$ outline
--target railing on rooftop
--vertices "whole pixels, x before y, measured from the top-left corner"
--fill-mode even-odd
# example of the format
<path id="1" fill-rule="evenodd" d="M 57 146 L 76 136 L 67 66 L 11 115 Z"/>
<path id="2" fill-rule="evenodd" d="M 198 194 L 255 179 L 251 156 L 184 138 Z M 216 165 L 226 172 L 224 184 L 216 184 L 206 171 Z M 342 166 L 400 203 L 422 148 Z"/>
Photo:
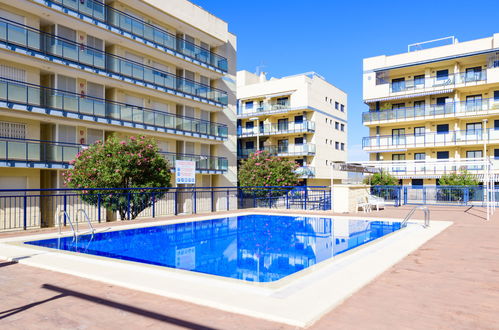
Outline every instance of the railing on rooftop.
<path id="1" fill-rule="evenodd" d="M 363 123 L 392 120 L 407 120 L 423 118 L 432 119 L 441 116 L 445 117 L 449 115 L 454 116 L 465 116 L 480 115 L 489 113 L 492 111 L 499 111 L 499 99 L 490 98 L 479 100 L 455 102 L 450 102 L 440 105 L 435 104 L 423 106 L 396 108 L 398 109 L 385 109 L 378 111 L 369 111 L 362 114 Z"/>
<path id="2" fill-rule="evenodd" d="M 261 208 L 315 210 L 331 210 L 331 192 L 329 187 L 301 186 L 299 187 L 197 187 L 151 188 L 63 189 L 0 189 L 0 230 L 25 230 L 30 228 L 53 227 L 56 222 L 57 210 L 64 210 L 71 219 L 78 219 L 76 215 L 82 208 L 89 215 L 90 221 L 95 222 L 113 221 L 117 214 L 109 211 L 105 207 L 115 203 L 124 204 L 125 218 L 130 219 L 131 211 L 134 201 L 139 200 L 149 206 L 139 214 L 137 218 L 153 218 L 161 216 L 171 216 L 179 214 L 192 214 L 252 208 Z M 89 197 L 96 202 L 91 204 L 84 201 L 83 197 Z M 68 225 L 68 219 L 64 218 L 64 226 Z M 87 221 L 82 218 L 78 221 Z"/>
<path id="3" fill-rule="evenodd" d="M 0 41 L 4 42 L 7 46 L 23 47 L 28 53 L 34 51 L 40 54 L 48 56 L 51 61 L 59 62 L 65 60 L 78 65 L 80 69 L 87 68 L 101 74 L 124 80 L 130 80 L 137 84 L 163 91 L 171 90 L 171 94 L 178 95 L 173 91 L 178 91 L 190 96 L 215 102 L 226 106 L 228 101 L 227 92 L 170 73 L 159 69 L 112 54 L 63 38 L 2 18 L 0 18 Z"/>
<path id="4" fill-rule="evenodd" d="M 238 127 L 237 133 L 239 137 L 248 137 L 260 135 L 261 136 L 267 135 L 288 134 L 306 132 L 315 132 L 315 122 L 307 121 L 303 121 L 301 122 L 290 122 L 283 124 L 276 123 L 270 124 L 266 124 L 262 126 L 255 126 L 251 128 L 242 127 Z"/>
<path id="5" fill-rule="evenodd" d="M 22 165 L 29 167 L 54 167 L 54 165 L 60 165 L 59 167 L 66 168 L 70 168 L 70 162 L 75 159 L 77 153 L 87 147 L 86 145 L 60 142 L 26 139 L 4 138 L 0 137 L 0 166 L 9 166 L 18 167 Z M 160 151 L 164 158 L 168 160 L 171 166 L 175 166 L 175 160 L 187 160 L 196 162 L 196 170 L 203 171 L 227 171 L 228 167 L 228 160 L 224 157 L 219 157 L 177 153 Z"/>
<path id="6" fill-rule="evenodd" d="M 481 143 L 485 141 L 490 142 L 490 141 L 499 139 L 499 130 L 493 129 L 472 129 L 468 130 L 450 131 L 406 134 L 394 135 L 385 135 L 365 137 L 363 139 L 363 148 L 378 148 L 395 149 L 417 147 L 421 147 L 441 145 L 460 144 L 474 144 Z"/>
<path id="7" fill-rule="evenodd" d="M 447 74 L 443 75 L 426 77 L 427 76 L 422 75 L 413 79 L 395 80 L 390 81 L 390 92 L 395 93 L 407 91 L 413 91 L 422 90 L 426 88 L 453 87 L 460 84 L 474 83 L 488 80 L 487 79 L 487 70 L 480 70 L 482 71 L 465 72 L 461 72 L 453 74 Z"/>
<path id="8" fill-rule="evenodd" d="M 286 146 L 277 146 L 273 145 L 269 146 L 265 146 L 259 150 L 268 151 L 271 155 L 278 156 L 289 156 L 310 155 L 314 155 L 316 151 L 316 147 L 315 144 L 308 143 L 306 144 L 294 144 Z M 257 151 L 257 148 L 243 148 L 238 150 L 238 157 L 242 158 L 246 158 Z"/>
<path id="9" fill-rule="evenodd" d="M 281 104 L 269 104 L 262 106 L 247 108 L 243 106 L 238 108 L 238 116 L 245 117 L 249 116 L 253 116 L 261 114 L 266 114 L 281 113 L 289 111 L 295 109 L 290 107 L 290 103 L 283 103 Z M 301 109 L 304 107 L 296 108 L 297 109 Z"/>
<path id="10" fill-rule="evenodd" d="M 72 10 L 87 17 L 91 18 L 107 26 L 118 29 L 120 34 L 131 37 L 133 40 L 142 42 L 148 45 L 152 45 L 156 48 L 176 52 L 205 64 L 212 66 L 222 71 L 227 72 L 228 67 L 226 58 L 211 51 L 172 34 L 164 29 L 107 5 L 100 1 L 92 0 L 76 1 L 78 0 L 46 0 L 40 2 L 54 9 L 59 9 L 53 4 L 57 4 L 63 7 L 65 12 Z"/>
<path id="11" fill-rule="evenodd" d="M 226 125 L 189 117 L 172 114 L 165 112 L 89 96 L 59 90 L 0 77 L 0 102 L 6 102 L 8 107 L 13 107 L 14 104 L 28 106 L 31 112 L 33 107 L 46 108 L 48 114 L 53 113 L 55 109 L 74 114 L 78 114 L 84 118 L 92 117 L 94 121 L 100 122 L 99 118 L 105 119 L 109 123 L 122 125 L 127 122 L 135 125 L 143 125 L 144 128 L 185 135 L 186 132 L 222 139 L 227 139 L 228 129 Z"/>

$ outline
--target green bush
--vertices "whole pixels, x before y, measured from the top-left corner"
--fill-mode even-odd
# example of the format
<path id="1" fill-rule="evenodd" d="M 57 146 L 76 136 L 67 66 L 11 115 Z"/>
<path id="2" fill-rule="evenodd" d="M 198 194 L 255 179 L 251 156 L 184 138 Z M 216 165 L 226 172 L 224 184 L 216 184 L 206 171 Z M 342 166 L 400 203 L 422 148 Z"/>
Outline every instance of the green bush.
<path id="1" fill-rule="evenodd" d="M 120 190 L 114 190 L 98 191 L 94 190 L 82 191 L 81 197 L 84 202 L 93 205 L 99 203 L 99 193 L 101 205 L 111 211 L 119 213 L 122 220 L 126 219 L 129 202 L 130 204 L 130 218 L 135 219 L 139 213 L 152 205 L 154 198 L 159 199 L 166 193 L 168 189 L 152 189 L 136 190 L 128 188 L 164 188 L 171 187 L 171 167 L 167 160 L 160 154 L 155 140 L 143 136 L 130 138 L 126 140 L 119 140 L 116 136 L 112 136 L 104 142 L 99 141 L 78 153 L 75 160 L 70 162 L 75 166 L 63 174 L 65 183 L 68 187 L 81 189 L 96 188 L 124 188 Z"/>
<path id="2" fill-rule="evenodd" d="M 384 170 L 381 170 L 381 172 L 376 173 L 371 176 L 370 178 L 366 177 L 364 180 L 364 184 L 365 184 L 373 186 L 392 186 L 399 185 L 399 179 Z"/>

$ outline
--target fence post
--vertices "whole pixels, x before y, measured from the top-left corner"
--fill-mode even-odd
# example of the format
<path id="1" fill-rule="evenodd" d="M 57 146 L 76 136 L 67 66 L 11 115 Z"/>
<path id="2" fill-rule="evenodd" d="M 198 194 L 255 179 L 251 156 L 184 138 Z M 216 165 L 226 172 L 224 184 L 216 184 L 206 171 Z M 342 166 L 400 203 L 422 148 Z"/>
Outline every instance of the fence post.
<path id="1" fill-rule="evenodd" d="M 228 188 L 227 190 L 227 194 L 226 198 L 227 210 L 228 211 L 230 207 L 230 199 L 229 201 L 230 193 Z"/>
<path id="2" fill-rule="evenodd" d="M 127 194 L 127 202 L 128 200 L 127 207 L 127 217 L 129 221 L 131 217 L 131 194 L 130 190 Z"/>
<path id="3" fill-rule="evenodd" d="M 151 196 L 152 202 L 152 217 L 155 218 L 155 194 L 156 193 L 152 192 L 152 198 Z"/>
<path id="4" fill-rule="evenodd" d="M 407 187 L 404 187 L 404 205 L 408 204 L 407 203 L 407 197 L 408 193 L 407 189 L 408 191 Z"/>
<path id="5" fill-rule="evenodd" d="M 309 189 L 305 188 L 304 200 L 303 209 L 306 210 L 307 210 L 307 204 L 308 194 L 308 190 Z"/>
<path id="6" fill-rule="evenodd" d="M 254 188 L 253 191 L 253 207 L 256 208 L 256 194 Z"/>
<path id="7" fill-rule="evenodd" d="M 212 186 L 211 191 L 211 212 L 215 212 L 214 201 L 214 189 Z"/>
<path id="8" fill-rule="evenodd" d="M 178 189 L 175 189 L 174 196 L 174 215 L 178 215 Z"/>
<path id="9" fill-rule="evenodd" d="M 101 223 L 101 194 L 99 193 L 97 194 L 98 198 L 98 222 Z"/>
<path id="10" fill-rule="evenodd" d="M 325 212 L 326 208 L 326 190 L 323 190 L 323 209 Z"/>
<path id="11" fill-rule="evenodd" d="M 26 230 L 27 230 L 27 198 L 26 191 L 23 197 L 23 212 L 24 210 L 23 219 L 23 229 Z"/>
<path id="12" fill-rule="evenodd" d="M 426 187 L 423 186 L 423 205 L 426 205 L 426 197 L 427 191 Z M 437 193 L 436 197 L 438 195 Z"/>
<path id="13" fill-rule="evenodd" d="M 467 205 L 469 201 L 469 188 L 467 187 L 465 188 L 464 189 L 464 204 Z"/>
<path id="14" fill-rule="evenodd" d="M 286 193 L 286 209 L 289 209 L 289 190 L 287 190 Z"/>
<path id="15" fill-rule="evenodd" d="M 194 199 L 193 204 L 193 213 L 196 214 L 197 212 L 197 200 L 196 202 L 197 196 L 197 192 L 195 187 L 193 187 L 193 195 Z"/>
<path id="16" fill-rule="evenodd" d="M 63 210 L 65 211 L 64 214 L 64 226 L 68 225 L 67 224 L 66 213 L 67 215 L 67 197 L 66 192 L 64 192 L 63 203 Z"/>

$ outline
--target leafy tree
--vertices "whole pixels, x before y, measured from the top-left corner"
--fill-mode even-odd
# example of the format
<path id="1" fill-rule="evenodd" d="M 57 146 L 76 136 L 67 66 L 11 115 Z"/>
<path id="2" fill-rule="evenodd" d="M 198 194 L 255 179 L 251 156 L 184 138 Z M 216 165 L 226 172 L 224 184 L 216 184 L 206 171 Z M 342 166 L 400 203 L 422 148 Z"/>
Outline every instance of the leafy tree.
<path id="1" fill-rule="evenodd" d="M 384 170 L 381 170 L 381 172 L 376 173 L 371 176 L 370 178 L 368 177 L 364 179 L 364 184 L 369 184 L 372 186 L 392 186 L 399 185 L 399 179 Z"/>
<path id="2" fill-rule="evenodd" d="M 464 187 L 477 186 L 479 185 L 479 181 L 472 175 L 465 170 L 464 170 L 459 173 L 455 172 L 448 174 L 443 175 L 439 180 L 440 187 L 437 187 L 437 199 L 445 201 L 463 201 L 465 198 L 465 192 Z M 483 194 L 483 191 L 474 189 L 468 189 L 468 198 L 473 200 Z"/>
<path id="3" fill-rule="evenodd" d="M 128 188 L 166 188 L 171 186 L 171 180 L 170 163 L 160 154 L 155 140 L 144 136 L 134 137 L 120 141 L 116 136 L 112 136 L 104 142 L 99 141 L 77 154 L 75 160 L 70 162 L 75 166 L 63 174 L 65 183 L 69 188 L 124 188 L 120 190 L 94 190 L 82 191 L 81 199 L 88 204 L 95 205 L 99 203 L 107 209 L 120 214 L 121 220 L 125 220 L 128 212 L 128 205 L 130 205 L 130 218 L 135 219 L 139 213 L 152 205 L 154 199 L 159 199 L 166 193 L 168 189 L 152 189 L 136 190 Z"/>
<path id="4" fill-rule="evenodd" d="M 296 186 L 298 183 L 299 177 L 295 170 L 300 166 L 293 161 L 290 161 L 280 157 L 271 156 L 268 151 L 257 151 L 248 157 L 248 159 L 241 161 L 238 174 L 239 186 L 243 187 L 252 186 L 270 187 L 271 186 Z M 287 190 L 276 190 L 272 192 L 273 196 L 283 195 Z M 259 196 L 263 196 L 269 193 L 261 189 L 254 192 Z"/>
<path id="5" fill-rule="evenodd" d="M 469 173 L 465 170 L 461 171 L 463 172 L 457 173 L 455 172 L 448 174 L 443 175 L 439 180 L 440 187 L 441 186 L 476 186 L 480 183 L 479 182 L 473 175 Z"/>

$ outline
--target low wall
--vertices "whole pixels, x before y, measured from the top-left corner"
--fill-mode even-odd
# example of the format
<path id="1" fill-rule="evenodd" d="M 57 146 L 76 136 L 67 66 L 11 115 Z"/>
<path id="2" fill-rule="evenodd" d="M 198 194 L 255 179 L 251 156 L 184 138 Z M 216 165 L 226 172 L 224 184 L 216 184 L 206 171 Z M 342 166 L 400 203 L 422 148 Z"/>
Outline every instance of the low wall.
<path id="1" fill-rule="evenodd" d="M 332 190 L 332 208 L 333 212 L 338 213 L 356 212 L 356 206 L 360 197 L 365 201 L 367 197 L 370 193 L 370 185 L 333 185 Z"/>

